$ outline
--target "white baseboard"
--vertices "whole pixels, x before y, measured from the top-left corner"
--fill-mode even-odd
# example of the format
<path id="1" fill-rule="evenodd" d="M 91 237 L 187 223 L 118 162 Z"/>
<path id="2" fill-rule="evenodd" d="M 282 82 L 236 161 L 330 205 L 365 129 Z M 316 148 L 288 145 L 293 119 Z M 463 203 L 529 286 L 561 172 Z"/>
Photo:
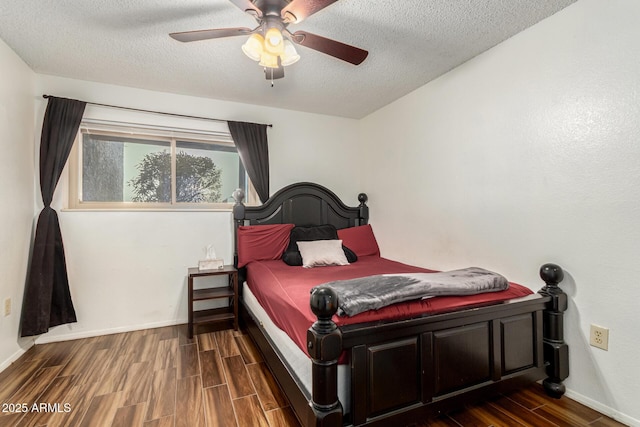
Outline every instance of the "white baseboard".
<path id="1" fill-rule="evenodd" d="M 565 396 L 601 413 L 620 422 L 629 426 L 640 427 L 640 420 L 633 418 L 599 402 L 571 390 L 567 389 Z"/>
<path id="2" fill-rule="evenodd" d="M 125 332 L 129 332 L 138 330 L 158 328 L 168 326 L 172 326 L 182 324 L 187 324 L 187 319 L 183 320 L 177 319 L 143 324 L 133 325 L 97 330 L 88 330 L 68 333 L 61 335 L 42 335 L 36 339 L 35 344 L 42 344 L 79 339 Z"/>
<path id="3" fill-rule="evenodd" d="M 7 359 L 0 364 L 0 372 L 2 372 L 3 371 L 19 358 L 32 346 L 33 346 L 33 342 L 30 347 L 26 349 L 21 348 L 12 355 Z"/>

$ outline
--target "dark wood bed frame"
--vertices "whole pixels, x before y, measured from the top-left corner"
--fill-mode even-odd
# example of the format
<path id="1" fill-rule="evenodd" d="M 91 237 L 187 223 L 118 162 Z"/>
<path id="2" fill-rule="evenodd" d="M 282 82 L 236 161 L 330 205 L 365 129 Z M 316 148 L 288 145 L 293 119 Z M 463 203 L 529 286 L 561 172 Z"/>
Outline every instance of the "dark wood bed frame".
<path id="1" fill-rule="evenodd" d="M 566 392 L 562 381 L 569 376 L 568 347 L 563 338 L 563 313 L 567 308 L 567 295 L 557 286 L 563 279 L 563 270 L 555 264 L 544 264 L 539 271 L 546 285 L 536 294 L 499 303 L 404 320 L 377 322 L 339 327 L 331 320 L 337 309 L 337 296 L 326 289 L 313 293 L 310 298 L 311 308 L 318 319 L 309 330 L 307 336 L 308 352 L 312 360 L 312 391 L 309 395 L 248 309 L 242 303 L 242 318 L 249 334 L 259 348 L 274 376 L 287 396 L 298 419 L 303 426 L 337 427 L 345 425 L 364 426 L 401 426 L 414 424 L 474 401 L 545 378 L 543 385 L 549 395 L 559 398 Z M 284 223 L 303 225 L 334 224 L 338 229 L 368 224 L 367 195 L 358 195 L 359 207 L 348 207 L 330 190 L 314 183 L 299 183 L 282 188 L 260 207 L 247 207 L 242 204 L 243 194 L 239 191 L 235 192 L 236 203 L 233 210 L 235 226 Z M 349 414 L 344 414 L 337 390 L 338 357 L 347 351 L 351 377 Z M 241 284 L 247 272 L 240 269 Z"/>

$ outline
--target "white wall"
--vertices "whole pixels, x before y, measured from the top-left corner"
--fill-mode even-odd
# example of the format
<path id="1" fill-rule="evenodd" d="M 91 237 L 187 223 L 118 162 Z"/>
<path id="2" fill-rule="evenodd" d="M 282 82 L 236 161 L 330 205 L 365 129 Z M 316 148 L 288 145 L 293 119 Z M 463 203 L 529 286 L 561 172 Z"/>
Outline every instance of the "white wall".
<path id="1" fill-rule="evenodd" d="M 59 213 L 66 254 L 71 291 L 79 323 L 56 327 L 36 341 L 43 342 L 141 328 L 187 322 L 186 270 L 203 258 L 205 245 L 214 244 L 218 255 L 232 263 L 232 221 L 230 212 L 89 212 L 64 210 L 67 203 L 68 176 L 64 173 L 52 203 Z M 360 167 L 350 160 L 358 157 L 358 122 L 354 120 L 192 97 L 37 75 L 36 95 L 46 94 L 116 105 L 189 115 L 273 124 L 268 131 L 272 193 L 284 186 L 296 181 L 314 181 L 334 189 L 339 196 L 356 204 L 359 187 Z M 38 99 L 36 121 L 41 126 L 46 102 Z M 96 108 L 88 107 L 86 114 L 96 116 Z M 111 109 L 112 115 L 132 114 Z"/>
<path id="2" fill-rule="evenodd" d="M 537 270 L 544 262 L 557 262 L 568 274 L 562 286 L 571 298 L 564 328 L 570 348 L 571 375 L 566 382 L 571 396 L 634 425 L 640 425 L 640 374 L 638 313 L 640 265 L 640 79 L 640 2 L 633 0 L 582 0 L 362 120 L 362 147 L 368 167 L 363 174 L 363 188 L 370 195 L 371 219 L 384 256 L 438 269 L 479 265 L 494 269 L 536 290 L 542 286 Z M 589 326 L 592 322 L 610 328 L 609 352 L 588 346 Z"/>
<path id="3" fill-rule="evenodd" d="M 34 214 L 34 189 L 35 183 L 34 160 L 34 111 L 33 96 L 34 74 L 26 65 L 4 42 L 0 40 L 0 152 L 0 199 L 3 207 L 0 211 L 0 278 L 0 300 L 2 304 L 0 314 L 0 371 L 32 344 L 32 340 L 18 339 L 19 323 L 31 239 Z M 4 302 L 8 297 L 12 299 L 12 312 L 8 317 L 4 317 Z"/>

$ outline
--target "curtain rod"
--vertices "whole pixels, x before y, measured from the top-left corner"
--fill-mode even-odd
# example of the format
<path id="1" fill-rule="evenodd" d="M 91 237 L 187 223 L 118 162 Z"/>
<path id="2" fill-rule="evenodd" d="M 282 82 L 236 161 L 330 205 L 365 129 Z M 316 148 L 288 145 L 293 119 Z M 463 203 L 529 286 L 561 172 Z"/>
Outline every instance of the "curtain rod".
<path id="1" fill-rule="evenodd" d="M 151 113 L 179 117 L 197 119 L 213 121 L 222 122 L 227 122 L 227 120 L 217 119 L 213 118 L 196 116 L 179 114 L 173 113 L 162 112 L 151 110 L 142 109 L 106 104 L 85 101 L 87 104 L 104 107 L 122 109 L 140 112 Z M 43 98 L 47 99 L 53 96 L 52 95 L 42 94 Z M 268 127 L 273 127 L 273 124 L 267 124 Z"/>

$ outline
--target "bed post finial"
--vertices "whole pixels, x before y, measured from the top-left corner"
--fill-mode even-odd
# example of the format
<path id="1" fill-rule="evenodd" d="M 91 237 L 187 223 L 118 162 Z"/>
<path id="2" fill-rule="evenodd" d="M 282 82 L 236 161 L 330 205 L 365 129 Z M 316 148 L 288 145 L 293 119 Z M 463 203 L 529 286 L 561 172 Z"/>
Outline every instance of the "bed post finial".
<path id="1" fill-rule="evenodd" d="M 337 393 L 337 377 L 338 359 L 342 351 L 342 334 L 332 319 L 338 308 L 338 297 L 334 290 L 326 287 L 317 287 L 312 290 L 310 301 L 311 309 L 318 319 L 307 332 L 307 349 L 312 361 L 312 408 L 314 415 L 314 420 L 309 424 L 318 427 L 325 427 L 342 426 L 343 411 Z"/>
<path id="2" fill-rule="evenodd" d="M 244 219 L 244 209 L 245 207 L 243 203 L 245 196 L 245 192 L 241 188 L 237 188 L 232 194 L 232 196 L 235 202 L 233 209 L 234 219 L 238 220 L 239 219 Z"/>
<path id="3" fill-rule="evenodd" d="M 569 369 L 568 346 L 564 341 L 564 313 L 567 309 L 567 295 L 558 285 L 564 278 L 563 268 L 555 264 L 547 263 L 540 268 L 540 276 L 546 284 L 538 293 L 551 297 L 544 312 L 543 319 L 543 336 L 544 358 L 547 364 L 546 371 L 548 377 L 543 382 L 544 389 L 549 396 L 559 399 L 565 392 L 567 387 L 561 382 L 569 376 Z"/>
<path id="4" fill-rule="evenodd" d="M 540 276 L 547 285 L 545 288 L 548 287 L 552 289 L 556 289 L 560 292 L 563 292 L 559 289 L 558 285 L 564 278 L 564 273 L 563 269 L 559 265 L 548 263 L 541 266 L 540 271 Z"/>

